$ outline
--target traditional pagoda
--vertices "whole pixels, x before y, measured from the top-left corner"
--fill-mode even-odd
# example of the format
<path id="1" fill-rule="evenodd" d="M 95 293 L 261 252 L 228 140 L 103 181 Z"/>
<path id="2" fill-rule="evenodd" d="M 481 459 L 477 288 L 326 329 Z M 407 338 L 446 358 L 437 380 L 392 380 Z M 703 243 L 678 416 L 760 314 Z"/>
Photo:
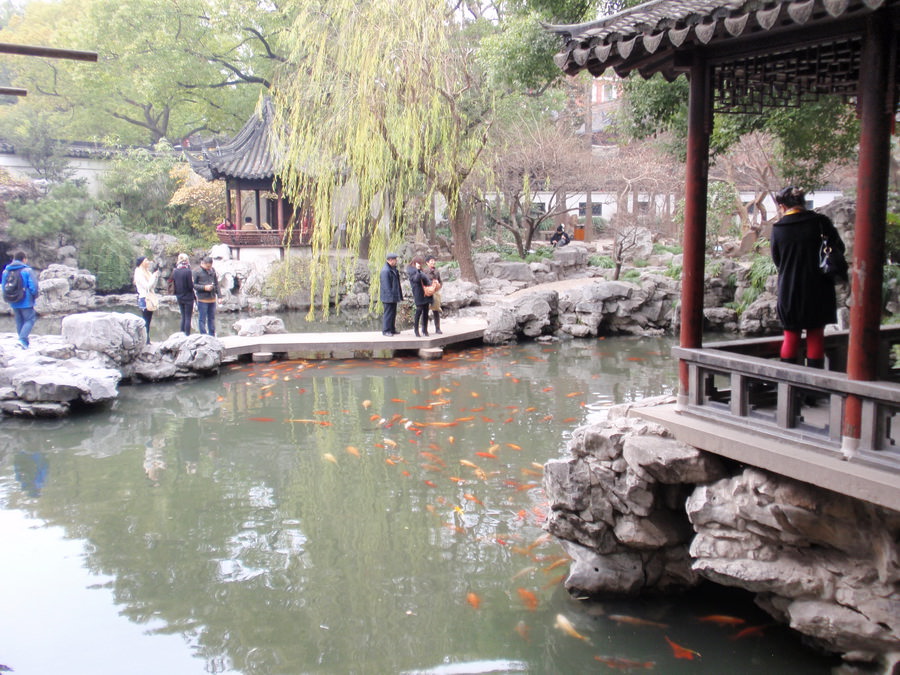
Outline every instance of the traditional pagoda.
<path id="1" fill-rule="evenodd" d="M 311 214 L 294 206 L 284 195 L 276 174 L 277 165 L 273 150 L 274 139 L 271 131 L 274 118 L 274 107 L 270 98 L 263 98 L 257 109 L 241 130 L 227 143 L 195 152 L 185 151 L 193 170 L 208 180 L 224 180 L 226 189 L 226 221 L 233 227 L 218 230 L 219 239 L 230 246 L 238 259 L 242 248 L 278 248 L 281 257 L 286 246 L 308 245 L 311 238 L 313 222 Z M 244 193 L 252 193 L 254 199 L 248 204 Z"/>

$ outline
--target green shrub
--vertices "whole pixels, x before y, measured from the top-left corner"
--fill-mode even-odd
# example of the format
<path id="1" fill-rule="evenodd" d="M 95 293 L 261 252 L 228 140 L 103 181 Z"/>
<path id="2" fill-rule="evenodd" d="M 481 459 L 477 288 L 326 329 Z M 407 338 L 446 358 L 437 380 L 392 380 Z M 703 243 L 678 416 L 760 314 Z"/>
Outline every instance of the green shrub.
<path id="1" fill-rule="evenodd" d="M 669 253 L 675 254 L 675 255 L 683 253 L 683 247 L 673 245 L 673 246 L 664 245 L 656 242 L 653 246 L 652 251 L 654 254 Z"/>
<path id="2" fill-rule="evenodd" d="M 626 281 L 636 282 L 640 279 L 641 273 L 636 269 L 629 269 L 622 274 L 621 278 Z"/>
<path id="3" fill-rule="evenodd" d="M 588 258 L 588 265 L 605 269 L 611 269 L 615 267 L 615 261 L 609 256 L 593 255 Z"/>
<path id="4" fill-rule="evenodd" d="M 78 250 L 79 266 L 89 270 L 96 276 L 96 287 L 98 291 L 115 291 L 128 287 L 131 283 L 133 272 L 134 249 L 128 238 L 128 234 L 115 217 L 105 217 L 94 225 L 82 228 Z"/>
<path id="5" fill-rule="evenodd" d="M 670 264 L 667 269 L 664 273 L 664 275 L 674 279 L 680 279 L 682 275 L 683 267 L 679 265 Z"/>

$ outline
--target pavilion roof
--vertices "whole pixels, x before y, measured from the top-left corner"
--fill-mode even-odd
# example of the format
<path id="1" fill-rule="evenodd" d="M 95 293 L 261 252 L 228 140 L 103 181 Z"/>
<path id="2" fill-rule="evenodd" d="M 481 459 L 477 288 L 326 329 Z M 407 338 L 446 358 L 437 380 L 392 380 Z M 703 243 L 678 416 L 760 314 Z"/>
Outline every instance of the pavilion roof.
<path id="1" fill-rule="evenodd" d="M 263 98 L 254 113 L 233 139 L 214 148 L 204 149 L 197 153 L 185 151 L 189 161 L 194 171 L 209 180 L 228 179 L 248 181 L 271 180 L 275 177 L 275 159 L 271 150 L 271 128 L 274 117 L 274 109 L 271 99 Z"/>
<path id="2" fill-rule="evenodd" d="M 569 75 L 585 69 L 597 77 L 610 67 L 621 77 L 636 71 L 646 78 L 658 73 L 672 81 L 690 65 L 689 52 L 697 49 L 713 65 L 716 109 L 742 112 L 768 106 L 796 105 L 824 94 L 839 94 L 848 98 L 856 95 L 862 34 L 865 20 L 876 9 L 890 8 L 890 19 L 897 30 L 900 0 L 654 0 L 599 20 L 573 25 L 551 25 L 546 28 L 566 39 L 563 49 L 554 57 L 558 66 Z"/>

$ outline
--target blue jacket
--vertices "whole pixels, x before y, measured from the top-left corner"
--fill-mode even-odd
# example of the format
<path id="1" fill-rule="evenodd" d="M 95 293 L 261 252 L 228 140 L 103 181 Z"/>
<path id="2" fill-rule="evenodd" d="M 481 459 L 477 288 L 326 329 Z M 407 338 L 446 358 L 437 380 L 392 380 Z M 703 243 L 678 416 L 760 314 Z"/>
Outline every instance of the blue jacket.
<path id="1" fill-rule="evenodd" d="M 21 269 L 22 282 L 25 288 L 25 294 L 21 301 L 10 303 L 9 307 L 17 309 L 33 307 L 39 291 L 37 282 L 35 278 L 33 270 L 23 262 L 14 260 L 4 270 L 0 279 L 0 288 L 5 283 L 9 270 Z"/>

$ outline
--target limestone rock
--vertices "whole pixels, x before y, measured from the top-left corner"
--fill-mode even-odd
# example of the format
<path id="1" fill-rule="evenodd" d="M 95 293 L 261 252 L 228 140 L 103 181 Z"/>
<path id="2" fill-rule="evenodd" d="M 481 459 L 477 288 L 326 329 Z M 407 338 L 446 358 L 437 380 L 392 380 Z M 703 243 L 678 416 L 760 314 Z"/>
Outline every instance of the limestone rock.
<path id="1" fill-rule="evenodd" d="M 233 329 L 238 336 L 260 336 L 266 334 L 282 334 L 287 332 L 283 320 L 277 317 L 268 315 L 264 316 L 254 317 L 237 321 L 233 325 Z M 368 303 L 368 296 L 366 296 L 366 303 Z"/>
<path id="2" fill-rule="evenodd" d="M 690 483 L 706 483 L 725 476 L 724 467 L 719 459 L 708 453 L 704 453 L 698 449 L 670 438 L 661 438 L 657 436 L 631 436 L 624 443 L 623 456 L 635 472 L 649 474 L 655 481 L 667 484 Z"/>
<path id="3" fill-rule="evenodd" d="M 61 335 L 64 340 L 74 345 L 77 350 L 84 352 L 96 352 L 102 354 L 115 364 L 127 364 L 134 360 L 146 344 L 146 328 L 142 318 L 130 313 L 100 312 L 91 312 L 71 315 L 64 317 L 61 324 Z"/>

